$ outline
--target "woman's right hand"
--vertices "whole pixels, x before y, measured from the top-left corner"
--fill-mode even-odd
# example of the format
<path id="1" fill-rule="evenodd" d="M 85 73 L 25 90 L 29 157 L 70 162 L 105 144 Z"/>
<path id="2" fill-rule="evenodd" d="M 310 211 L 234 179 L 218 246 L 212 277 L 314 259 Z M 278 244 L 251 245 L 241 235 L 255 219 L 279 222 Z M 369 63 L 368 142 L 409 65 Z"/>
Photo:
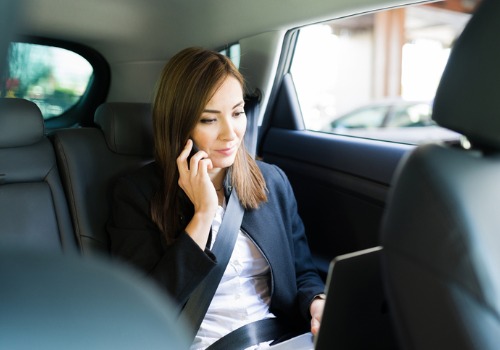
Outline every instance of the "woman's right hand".
<path id="1" fill-rule="evenodd" d="M 191 152 L 193 145 L 193 140 L 188 140 L 185 147 L 182 151 L 177 159 L 177 165 L 179 172 L 179 178 L 178 183 L 193 204 L 195 212 L 193 218 L 187 226 L 186 231 L 197 244 L 203 249 L 205 248 L 211 226 L 218 204 L 218 199 L 216 191 L 208 174 L 208 170 L 212 169 L 212 163 L 207 153 L 201 150 L 194 154 L 188 162 L 188 158 Z"/>

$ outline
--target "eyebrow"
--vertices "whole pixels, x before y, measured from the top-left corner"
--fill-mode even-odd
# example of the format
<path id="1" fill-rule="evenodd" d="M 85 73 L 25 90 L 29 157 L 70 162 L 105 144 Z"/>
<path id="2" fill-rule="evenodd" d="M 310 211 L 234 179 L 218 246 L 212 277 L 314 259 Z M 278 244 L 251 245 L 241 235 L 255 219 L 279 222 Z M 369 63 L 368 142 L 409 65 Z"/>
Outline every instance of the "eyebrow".
<path id="1" fill-rule="evenodd" d="M 222 112 L 218 110 L 205 109 L 204 108 L 203 113 L 208 113 L 219 114 Z M 232 109 L 236 109 L 235 108 L 240 106 L 244 104 L 244 101 L 242 100 L 232 107 Z"/>

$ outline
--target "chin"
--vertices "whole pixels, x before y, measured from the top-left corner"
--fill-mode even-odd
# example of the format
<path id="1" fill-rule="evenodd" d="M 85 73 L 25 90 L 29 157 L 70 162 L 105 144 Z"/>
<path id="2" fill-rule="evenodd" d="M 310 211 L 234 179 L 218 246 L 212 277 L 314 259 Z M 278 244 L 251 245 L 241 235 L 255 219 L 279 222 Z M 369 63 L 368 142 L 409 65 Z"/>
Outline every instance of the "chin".
<path id="1" fill-rule="evenodd" d="M 213 162 L 214 169 L 215 168 L 227 168 L 233 165 L 235 160 L 234 158 L 230 159 L 222 159 L 216 162 Z"/>

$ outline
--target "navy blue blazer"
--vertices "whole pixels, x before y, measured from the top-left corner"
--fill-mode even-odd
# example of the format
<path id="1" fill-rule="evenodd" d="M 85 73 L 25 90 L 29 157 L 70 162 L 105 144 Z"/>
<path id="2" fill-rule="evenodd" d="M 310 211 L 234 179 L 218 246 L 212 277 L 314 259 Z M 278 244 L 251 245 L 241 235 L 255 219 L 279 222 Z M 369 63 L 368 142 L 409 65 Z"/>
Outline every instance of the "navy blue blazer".
<path id="1" fill-rule="evenodd" d="M 153 277 L 182 307 L 186 303 L 190 295 L 205 276 L 217 263 L 215 256 L 207 249 L 203 250 L 183 231 L 172 245 L 167 246 L 161 233 L 150 217 L 150 202 L 160 183 L 160 174 L 156 163 L 151 163 L 132 174 L 118 180 L 114 189 L 111 217 L 107 227 L 110 238 L 111 251 L 113 255 L 131 263 Z M 284 172 L 276 166 L 261 162 L 257 162 L 264 176 L 268 190 L 268 201 L 262 204 L 258 209 L 245 211 L 241 227 L 257 245 L 269 262 L 271 271 L 271 298 L 270 311 L 280 318 L 305 326 L 310 318 L 309 306 L 314 296 L 324 292 L 324 285 L 312 261 L 302 221 L 298 215 L 296 201 L 291 186 Z"/>

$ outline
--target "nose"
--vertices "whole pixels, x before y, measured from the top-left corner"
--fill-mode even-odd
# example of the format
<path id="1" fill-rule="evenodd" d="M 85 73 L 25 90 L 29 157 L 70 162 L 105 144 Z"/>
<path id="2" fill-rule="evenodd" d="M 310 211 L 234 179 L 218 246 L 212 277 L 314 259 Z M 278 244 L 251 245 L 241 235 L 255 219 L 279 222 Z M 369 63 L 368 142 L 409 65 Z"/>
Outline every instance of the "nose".
<path id="1" fill-rule="evenodd" d="M 223 119 L 219 132 L 219 137 L 220 139 L 225 141 L 229 141 L 233 140 L 236 136 L 234 123 L 233 118 L 229 117 L 225 118 L 221 118 Z"/>

